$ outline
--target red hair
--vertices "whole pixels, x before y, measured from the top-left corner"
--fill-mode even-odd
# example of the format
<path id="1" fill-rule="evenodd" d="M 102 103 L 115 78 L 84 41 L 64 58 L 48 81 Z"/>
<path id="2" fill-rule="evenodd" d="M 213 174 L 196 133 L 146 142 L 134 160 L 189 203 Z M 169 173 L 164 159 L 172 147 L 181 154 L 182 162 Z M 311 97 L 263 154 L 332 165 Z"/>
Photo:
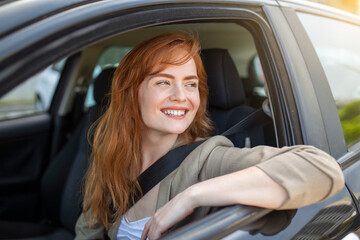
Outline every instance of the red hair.
<path id="1" fill-rule="evenodd" d="M 134 203 L 134 197 L 140 189 L 137 178 L 140 173 L 142 164 L 141 157 L 141 130 L 144 124 L 140 113 L 138 98 L 140 84 L 148 76 L 164 70 L 169 65 L 181 65 L 193 58 L 195 63 L 199 80 L 200 105 L 197 113 L 189 128 L 179 136 L 187 143 L 193 143 L 196 138 L 210 136 L 212 125 L 206 109 L 208 92 L 206 74 L 199 54 L 200 48 L 198 40 L 192 35 L 188 36 L 178 33 L 163 34 L 143 42 L 126 55 L 117 68 L 114 74 L 111 90 L 111 100 L 109 106 L 103 116 L 97 121 L 94 136 L 92 158 L 86 177 L 84 199 L 84 213 L 90 210 L 90 225 L 94 220 L 108 229 L 114 221 L 118 220 Z"/>

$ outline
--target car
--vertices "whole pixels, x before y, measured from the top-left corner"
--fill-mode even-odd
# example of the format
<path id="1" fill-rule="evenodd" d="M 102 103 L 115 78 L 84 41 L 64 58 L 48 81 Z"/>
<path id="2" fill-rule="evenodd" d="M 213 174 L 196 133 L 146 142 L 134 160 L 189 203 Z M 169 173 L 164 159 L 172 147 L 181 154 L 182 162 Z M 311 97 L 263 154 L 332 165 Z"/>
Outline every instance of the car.
<path id="1" fill-rule="evenodd" d="M 165 235 L 164 239 L 358 239 L 360 188 L 360 70 L 360 18 L 352 14 L 307 1 L 277 0 L 242 0 L 208 1 L 116 0 L 81 0 L 44 2 L 40 0 L 8 0 L 0 3 L 0 23 L 0 28 L 0 239 L 73 239 L 75 222 L 81 211 L 81 185 L 91 147 L 87 144 L 86 134 L 90 125 L 100 116 L 104 109 L 102 104 L 111 80 L 109 73 L 134 46 L 144 40 L 165 32 L 180 31 L 197 32 L 206 62 L 208 51 L 220 52 L 215 59 L 220 60 L 224 53 L 231 63 L 215 65 L 215 69 L 206 69 L 210 78 L 210 71 L 222 71 L 226 77 L 217 81 L 230 81 L 229 89 L 242 99 L 228 108 L 214 104 L 216 98 L 212 93 L 216 87 L 210 85 L 209 111 L 220 133 L 258 109 L 266 113 L 258 125 L 240 134 L 240 138 L 232 139 L 240 147 L 263 145 L 280 147 L 300 144 L 313 145 L 336 158 L 344 173 L 346 185 L 339 193 L 321 202 L 286 213 L 244 206 L 233 206 L 221 209 L 203 219 Z M 54 83 L 42 88 L 48 92 L 46 107 L 37 107 L 36 76 L 48 71 L 57 62 L 65 63 L 57 71 Z M 245 229 L 262 217 L 282 213 L 286 220 L 264 235 Z M 226 122 L 215 117 L 235 109 L 247 109 L 235 112 Z"/>

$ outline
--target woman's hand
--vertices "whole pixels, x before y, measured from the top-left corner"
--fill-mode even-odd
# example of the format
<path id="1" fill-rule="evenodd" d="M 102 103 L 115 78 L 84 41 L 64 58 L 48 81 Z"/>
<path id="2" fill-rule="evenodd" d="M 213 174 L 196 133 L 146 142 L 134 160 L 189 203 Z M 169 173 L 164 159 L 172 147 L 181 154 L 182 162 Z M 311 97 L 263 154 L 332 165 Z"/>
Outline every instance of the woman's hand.
<path id="1" fill-rule="evenodd" d="M 141 240 L 145 240 L 147 238 L 150 240 L 152 240 L 160 238 L 162 233 L 163 233 L 169 229 L 184 218 L 192 213 L 195 207 L 194 202 L 192 199 L 191 189 L 190 188 L 179 194 L 162 207 L 157 210 L 154 215 L 145 225 L 145 227 L 142 233 Z"/>
<path id="2" fill-rule="evenodd" d="M 263 171 L 256 167 L 251 167 L 246 169 L 236 172 L 203 181 L 193 185 L 175 197 L 156 212 L 152 218 L 146 224 L 141 239 L 145 240 L 147 236 L 150 240 L 157 239 L 167 230 L 190 214 L 196 207 L 203 206 L 213 206 L 213 207 L 237 204 L 249 205 L 254 206 L 272 209 L 276 209 L 282 205 L 288 197 L 287 191 L 280 185 L 273 180 Z"/>

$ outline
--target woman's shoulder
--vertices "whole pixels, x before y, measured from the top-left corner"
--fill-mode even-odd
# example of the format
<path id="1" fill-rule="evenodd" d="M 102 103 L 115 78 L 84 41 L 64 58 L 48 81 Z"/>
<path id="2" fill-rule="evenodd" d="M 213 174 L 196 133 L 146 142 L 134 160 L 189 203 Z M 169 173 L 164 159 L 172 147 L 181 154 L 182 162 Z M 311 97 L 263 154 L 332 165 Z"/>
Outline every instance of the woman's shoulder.
<path id="1" fill-rule="evenodd" d="M 204 138 L 199 138 L 201 137 L 196 138 L 195 143 L 200 142 L 204 142 L 199 145 L 199 148 L 203 148 L 206 147 L 219 145 L 224 146 L 233 147 L 233 143 L 227 138 L 225 136 L 219 135 L 215 135 L 217 136 L 212 136 Z M 188 144 L 185 140 L 182 139 L 178 139 L 175 143 L 171 149 L 171 150 Z"/>
<path id="2" fill-rule="evenodd" d="M 194 153 L 199 153 L 208 154 L 214 150 L 215 149 L 221 147 L 224 149 L 225 148 L 229 148 L 234 147 L 233 143 L 227 138 L 226 137 L 221 135 L 216 135 L 218 136 L 214 136 L 204 139 L 195 140 L 198 141 L 203 141 L 194 151 Z"/>
<path id="3" fill-rule="evenodd" d="M 195 141 L 198 142 L 203 142 L 189 153 L 185 158 L 183 162 L 178 170 L 180 169 L 192 172 L 196 169 L 202 165 L 210 158 L 221 159 L 225 151 L 230 148 L 234 147 L 233 143 L 227 138 L 223 136 L 219 135 L 220 136 L 214 136 L 207 138 L 200 138 Z"/>
<path id="4" fill-rule="evenodd" d="M 206 138 L 200 138 L 196 139 L 196 142 L 203 141 L 203 143 L 199 145 L 198 149 L 209 148 L 213 148 L 217 146 L 232 147 L 234 146 L 232 142 L 226 137 L 221 135 L 215 135 L 217 136 L 213 136 Z"/>

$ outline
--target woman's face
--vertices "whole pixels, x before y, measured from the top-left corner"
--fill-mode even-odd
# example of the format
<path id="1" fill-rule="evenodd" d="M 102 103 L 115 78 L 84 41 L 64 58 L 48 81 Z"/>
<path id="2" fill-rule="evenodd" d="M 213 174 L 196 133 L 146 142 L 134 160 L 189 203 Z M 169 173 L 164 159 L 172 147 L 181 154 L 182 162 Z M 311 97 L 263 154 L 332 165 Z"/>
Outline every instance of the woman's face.
<path id="1" fill-rule="evenodd" d="M 162 71 L 154 75 L 148 77 L 141 83 L 139 91 L 139 101 L 141 114 L 146 127 L 147 134 L 153 133 L 165 135 L 168 134 L 181 134 L 189 127 L 193 120 L 199 107 L 200 101 L 198 86 L 199 82 L 197 74 L 196 67 L 194 60 L 190 59 L 188 62 L 182 65 L 169 65 Z"/>

